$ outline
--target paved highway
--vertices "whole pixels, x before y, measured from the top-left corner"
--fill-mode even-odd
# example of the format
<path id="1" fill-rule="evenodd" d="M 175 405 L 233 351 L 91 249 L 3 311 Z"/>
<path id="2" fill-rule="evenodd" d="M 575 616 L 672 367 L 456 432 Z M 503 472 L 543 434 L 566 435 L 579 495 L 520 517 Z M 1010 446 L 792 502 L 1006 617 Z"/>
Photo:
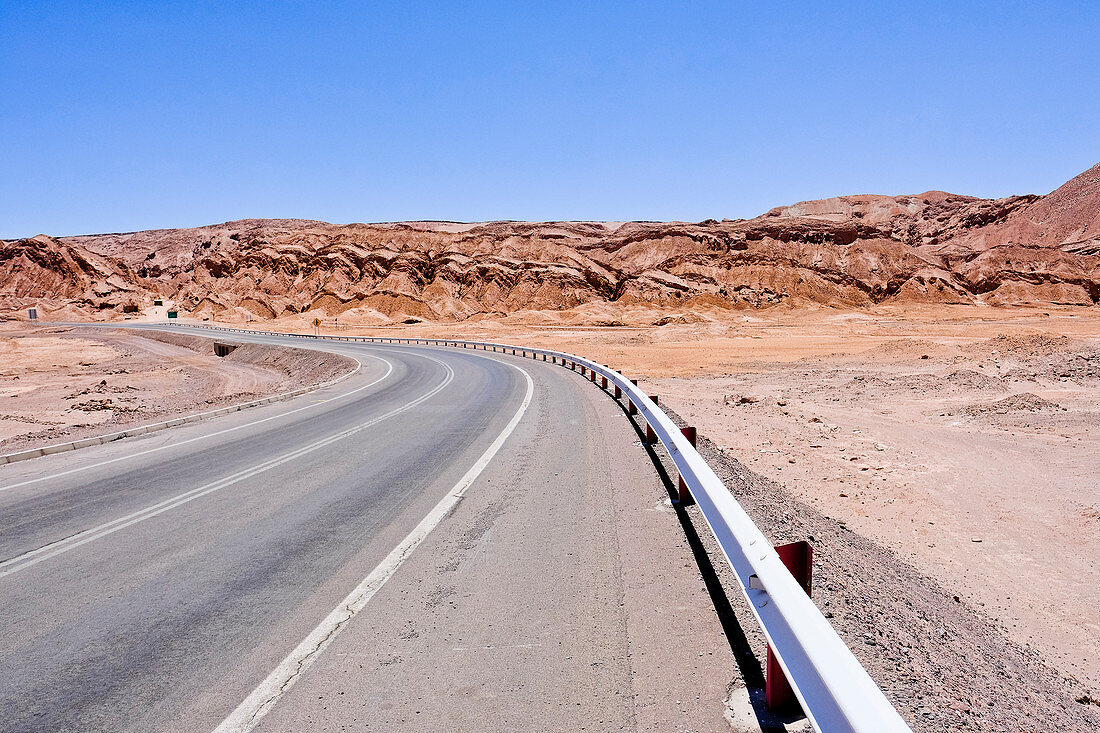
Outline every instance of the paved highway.
<path id="1" fill-rule="evenodd" d="M 150 731 L 354 729 L 477 730 L 626 730 L 673 725 L 720 726 L 733 661 L 649 459 L 617 403 L 572 372 L 540 362 L 473 351 L 381 345 L 325 345 L 359 359 L 363 369 L 342 382 L 291 400 L 137 438 L 0 467 L 0 731 Z"/>

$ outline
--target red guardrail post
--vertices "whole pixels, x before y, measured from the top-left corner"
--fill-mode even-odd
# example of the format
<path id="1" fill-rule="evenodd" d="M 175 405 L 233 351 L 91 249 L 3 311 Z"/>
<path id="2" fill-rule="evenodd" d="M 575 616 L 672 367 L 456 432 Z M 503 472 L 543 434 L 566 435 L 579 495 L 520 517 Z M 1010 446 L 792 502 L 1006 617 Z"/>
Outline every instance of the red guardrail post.
<path id="1" fill-rule="evenodd" d="M 646 434 L 646 444 L 653 445 L 657 443 L 656 435 L 651 426 L 647 421 Z M 649 395 L 649 399 L 656 404 L 658 403 L 658 395 Z"/>
<path id="2" fill-rule="evenodd" d="M 607 377 L 605 376 L 606 377 L 602 377 L 602 389 L 606 389 L 608 385 Z"/>
<path id="3" fill-rule="evenodd" d="M 765 698 L 767 707 L 772 710 L 780 710 L 798 703 L 793 690 L 769 644 L 767 652 Z M 774 547 L 780 559 L 806 592 L 811 596 L 812 580 L 812 546 L 807 542 L 801 541 Z"/>
<path id="4" fill-rule="evenodd" d="M 686 505 L 694 503 L 686 484 L 680 475 L 678 485 L 678 496 L 677 500 L 680 505 Z M 696 447 L 697 431 L 694 426 L 681 428 L 682 433 L 686 437 L 693 447 Z"/>

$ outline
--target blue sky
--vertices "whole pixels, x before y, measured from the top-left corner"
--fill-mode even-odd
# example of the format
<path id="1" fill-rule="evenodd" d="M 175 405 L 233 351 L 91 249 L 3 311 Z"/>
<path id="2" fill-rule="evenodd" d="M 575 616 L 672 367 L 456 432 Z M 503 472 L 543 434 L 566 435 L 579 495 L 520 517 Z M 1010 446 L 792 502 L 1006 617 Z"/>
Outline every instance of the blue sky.
<path id="1" fill-rule="evenodd" d="M 420 219 L 684 219 L 748 217 L 796 200 L 855 193 L 915 193 L 935 188 L 982 196 L 1047 192 L 1100 160 L 1100 2 L 570 2 L 386 3 L 266 2 L 28 3 L 0 0 L 0 237 L 84 233 L 198 225 L 251 217 L 310 218 L 338 222 Z"/>

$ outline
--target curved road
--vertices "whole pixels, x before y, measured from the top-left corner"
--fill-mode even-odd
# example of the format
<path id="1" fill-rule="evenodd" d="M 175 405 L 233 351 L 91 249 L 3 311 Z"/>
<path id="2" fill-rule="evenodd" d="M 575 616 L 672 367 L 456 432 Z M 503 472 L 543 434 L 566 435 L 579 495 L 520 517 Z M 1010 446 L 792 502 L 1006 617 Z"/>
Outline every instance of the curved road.
<path id="1" fill-rule="evenodd" d="M 292 400 L 110 444 L 0 467 L 0 731 L 126 730 L 151 731 L 353 729 L 561 729 L 634 730 L 650 719 L 722 725 L 722 698 L 732 663 L 712 634 L 717 624 L 696 576 L 648 566 L 683 567 L 689 557 L 647 456 L 617 404 L 573 373 L 544 363 L 482 352 L 401 346 L 325 344 L 360 360 L 363 369 L 347 380 Z M 662 701 L 663 672 L 680 666 L 718 697 L 690 714 Z M 693 647 L 676 633 L 655 640 L 687 605 L 704 618 L 682 628 L 712 635 Z M 654 609 L 653 585 L 680 600 Z M 279 343 L 283 338 L 231 337 Z"/>

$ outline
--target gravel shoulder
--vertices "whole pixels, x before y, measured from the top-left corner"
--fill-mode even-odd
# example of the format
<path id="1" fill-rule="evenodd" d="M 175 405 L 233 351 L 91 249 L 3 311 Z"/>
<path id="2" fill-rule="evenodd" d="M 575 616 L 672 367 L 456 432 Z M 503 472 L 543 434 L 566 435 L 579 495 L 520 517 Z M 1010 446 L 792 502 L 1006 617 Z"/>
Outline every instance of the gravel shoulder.
<path id="1" fill-rule="evenodd" d="M 1037 650 L 1012 640 L 1004 627 L 886 547 L 852 530 L 844 521 L 829 517 L 792 494 L 785 486 L 755 472 L 701 434 L 699 450 L 764 533 L 776 544 L 808 539 L 814 547 L 814 600 L 916 732 L 951 731 L 1100 730 L 1100 711 L 1093 692 L 1075 678 L 1052 668 Z M 708 549 L 744 635 L 749 666 L 763 659 L 767 644 L 753 618 L 697 507 L 686 508 L 685 515 Z M 669 475 L 676 477 L 671 462 L 663 455 Z M 751 688 L 753 675 L 744 675 Z"/>

